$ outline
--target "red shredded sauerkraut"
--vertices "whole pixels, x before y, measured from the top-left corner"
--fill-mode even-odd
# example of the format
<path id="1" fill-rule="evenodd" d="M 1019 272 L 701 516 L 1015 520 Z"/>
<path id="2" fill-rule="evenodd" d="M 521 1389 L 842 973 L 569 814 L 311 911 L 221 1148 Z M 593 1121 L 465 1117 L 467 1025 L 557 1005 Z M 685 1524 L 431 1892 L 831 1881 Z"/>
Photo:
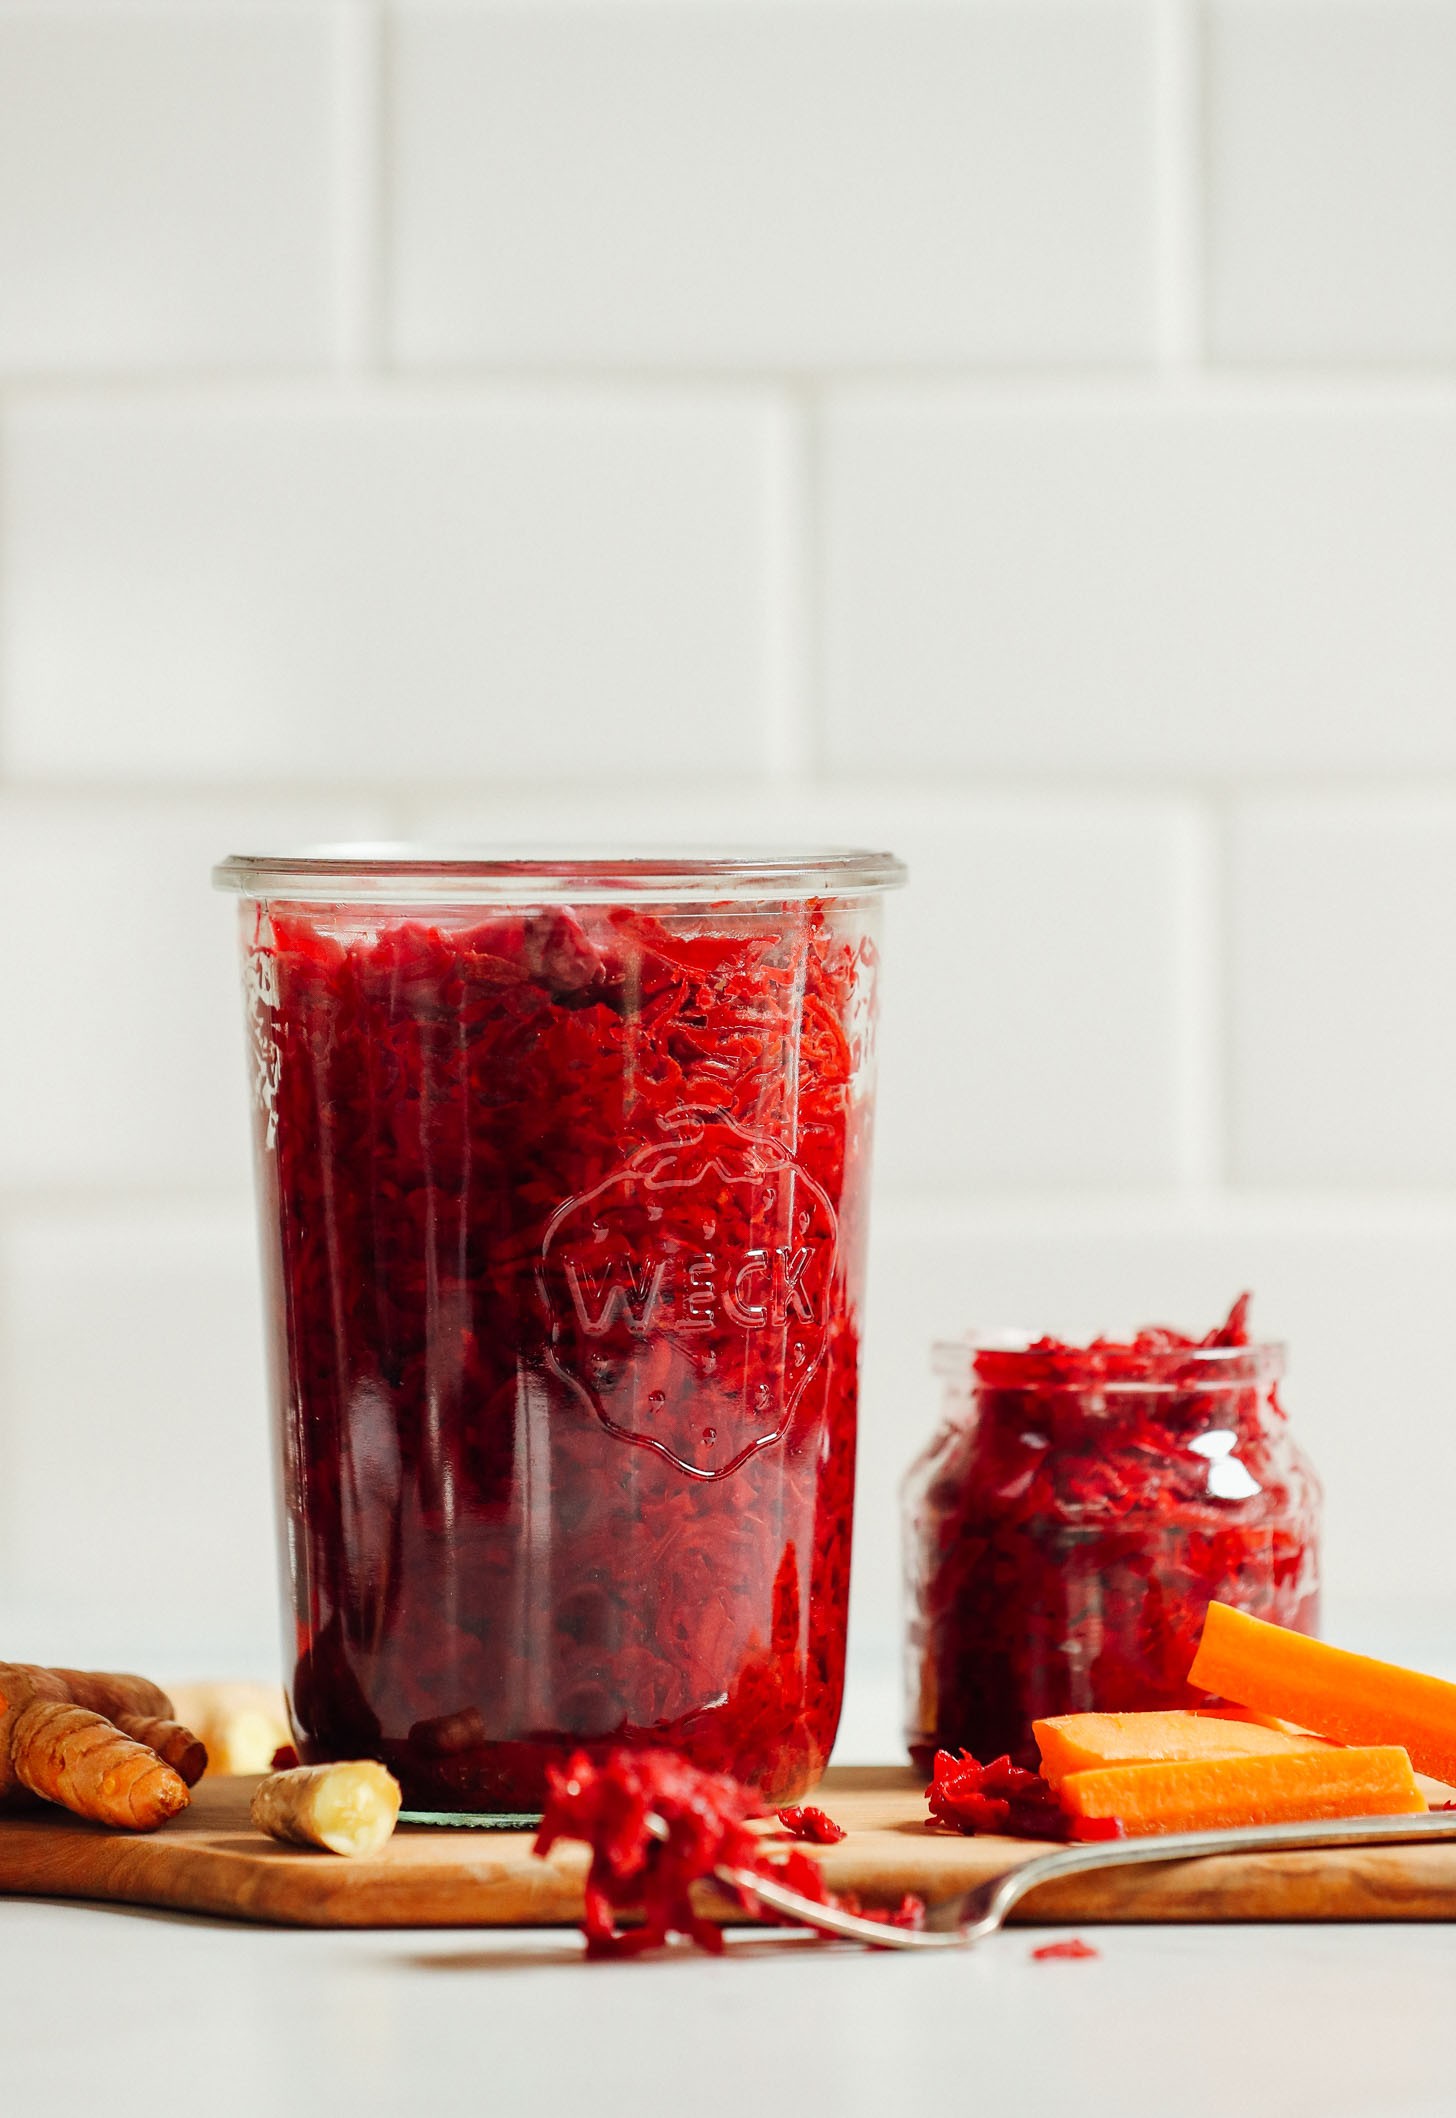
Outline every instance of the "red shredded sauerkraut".
<path id="1" fill-rule="evenodd" d="M 865 1908 L 853 1893 L 835 1894 L 826 1887 L 817 1861 L 796 1848 L 782 1849 L 748 1829 L 748 1820 L 762 1813 L 758 1800 L 731 1776 L 702 1773 L 671 1752 L 618 1750 L 597 1759 L 579 1752 L 565 1766 L 548 1768 L 548 1799 L 533 1851 L 544 1857 L 561 1838 L 583 1840 L 591 1847 L 582 1924 L 590 1956 L 637 1955 L 679 1936 L 714 1954 L 723 1951 L 722 1929 L 693 1902 L 693 1886 L 712 1880 L 736 1907 L 771 1923 L 787 1922 L 788 1915 L 766 1907 L 753 1892 L 753 1878 L 773 1882 L 818 1905 L 840 1909 L 877 1924 L 916 1929 L 925 1925 L 925 1901 L 906 1893 L 895 1908 Z M 621 1913 L 639 1915 L 641 1924 L 623 1928 Z M 846 1835 L 837 1827 L 821 1843 L 834 1843 Z"/>
<path id="2" fill-rule="evenodd" d="M 1006 1754 L 983 1765 L 964 1750 L 957 1756 L 941 1751 L 934 1758 L 931 1786 L 926 1790 L 929 1826 L 955 1830 L 965 1835 L 994 1835 L 1060 1842 L 1109 1840 L 1126 1836 L 1122 1824 L 1114 1818 L 1074 1818 L 1063 1808 L 1055 1791 L 1040 1773 L 1016 1766 Z"/>
<path id="3" fill-rule="evenodd" d="M 1200 1341 L 1154 1326 L 1127 1343 L 1099 1340 L 1082 1348 L 1047 1338 L 1014 1350 L 968 1347 L 950 1373 L 950 1416 L 905 1481 L 907 1566 L 910 1602 L 908 1747 L 926 1772 L 940 1750 L 1036 1766 L 1033 1720 L 1066 1713 L 1187 1707 L 1201 1702 L 1187 1680 L 1208 1604 L 1216 1599 L 1288 1627 L 1314 1631 L 1318 1613 L 1318 1482 L 1291 1439 L 1277 1393 L 1272 1349 L 1249 1343 L 1245 1295 L 1222 1326 Z"/>
<path id="4" fill-rule="evenodd" d="M 840 1710 L 850 1546 L 873 961 L 860 907 L 817 902 L 648 912 L 618 906 L 407 915 L 276 903 L 252 908 L 249 977 L 275 1342 L 296 1647 L 290 1700 L 304 1760 L 376 1754 L 396 1771 L 411 1809 L 538 1812 L 549 1768 L 580 1745 L 667 1744 L 704 1769 L 730 1771 L 770 1802 L 802 1792 L 826 1763 Z"/>
<path id="5" fill-rule="evenodd" d="M 777 1811 L 777 1821 L 789 1835 L 808 1843 L 823 1845 L 833 1845 L 843 1840 L 847 1835 L 844 1829 L 821 1808 L 814 1805 L 783 1807 Z"/>

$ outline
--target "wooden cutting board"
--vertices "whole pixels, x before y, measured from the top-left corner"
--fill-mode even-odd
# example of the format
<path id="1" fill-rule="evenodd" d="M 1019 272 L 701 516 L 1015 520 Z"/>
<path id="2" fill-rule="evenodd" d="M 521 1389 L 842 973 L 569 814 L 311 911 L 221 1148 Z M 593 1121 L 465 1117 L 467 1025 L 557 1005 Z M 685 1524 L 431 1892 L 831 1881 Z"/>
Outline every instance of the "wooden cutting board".
<path id="1" fill-rule="evenodd" d="M 531 1834 L 403 1826 L 378 1856 L 354 1861 L 277 1844 L 255 1831 L 247 1818 L 252 1778 L 205 1779 L 185 1814 L 149 1837 L 108 1832 L 55 1812 L 0 1817 L 0 1894 L 107 1900 L 286 1925 L 358 1927 L 569 1925 L 579 1918 L 586 1849 L 563 1844 L 545 1861 L 531 1855 Z M 1063 1880 L 1034 1893 L 1013 1916 L 1029 1922 L 1309 1920 L 1456 1920 L 1456 1845 L 1452 1843 L 1226 1857 Z M 935 1902 L 1005 1870 L 1041 1849 L 1023 1842 L 926 1831 L 922 1780 L 905 1768 L 831 1769 L 815 1797 L 850 1833 L 844 1842 L 821 1853 L 830 1886 L 857 1891 L 866 1904 L 894 1904 L 909 1890 Z"/>

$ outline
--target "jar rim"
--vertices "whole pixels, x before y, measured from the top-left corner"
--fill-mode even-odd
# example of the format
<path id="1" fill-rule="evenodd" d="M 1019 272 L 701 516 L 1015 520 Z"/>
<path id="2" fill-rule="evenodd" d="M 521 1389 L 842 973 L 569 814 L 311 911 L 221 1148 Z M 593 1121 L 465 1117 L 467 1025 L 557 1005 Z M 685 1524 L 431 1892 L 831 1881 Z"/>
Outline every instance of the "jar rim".
<path id="1" fill-rule="evenodd" d="M 1270 1340 L 1223 1346 L 1193 1346 L 1139 1354 L 1124 1344 L 1120 1345 L 1121 1362 L 1118 1370 L 1051 1381 L 1039 1374 L 1036 1383 L 1066 1393 L 1100 1394 L 1186 1391 L 1191 1388 L 1247 1387 L 1251 1382 L 1276 1380 L 1285 1373 L 1287 1350 L 1285 1342 Z M 941 1378 L 971 1380 L 977 1353 L 991 1352 L 1007 1363 L 1028 1355 L 1045 1341 L 1045 1335 L 1014 1329 L 973 1328 L 957 1339 L 936 1341 L 932 1348 L 932 1371 Z M 1091 1352 L 1091 1348 L 1064 1343 L 1064 1350 L 1072 1361 Z"/>
<path id="2" fill-rule="evenodd" d="M 294 902 L 393 905 L 569 902 L 573 903 L 748 902 L 765 898 L 799 900 L 872 894 L 899 887 L 908 879 L 904 864 L 888 852 L 854 848 L 667 847 L 656 849 L 446 846 L 367 842 L 323 845 L 286 853 L 230 855 L 212 870 L 213 887 L 250 899 L 279 898 Z"/>

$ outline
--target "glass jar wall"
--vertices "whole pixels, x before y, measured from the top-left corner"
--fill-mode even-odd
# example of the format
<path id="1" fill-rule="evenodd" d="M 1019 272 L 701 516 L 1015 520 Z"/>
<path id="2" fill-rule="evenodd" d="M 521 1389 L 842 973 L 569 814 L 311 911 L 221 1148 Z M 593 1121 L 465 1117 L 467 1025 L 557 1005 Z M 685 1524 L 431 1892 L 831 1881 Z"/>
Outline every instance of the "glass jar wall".
<path id="1" fill-rule="evenodd" d="M 843 1679 L 871 1091 L 877 893 L 900 874 L 883 856 L 637 862 L 369 859 L 232 860 L 218 878 L 240 892 L 288 1581 L 292 1712 L 304 1760 L 373 1754 L 392 1766 L 413 1812 L 515 1815 L 539 1810 L 546 1766 L 581 1744 L 667 1743 L 701 1766 L 734 1772 L 773 1802 L 802 1792 L 828 1760 Z"/>
<path id="2" fill-rule="evenodd" d="M 1186 1707 L 1200 1700 L 1186 1681 L 1208 1603 L 1214 1598 L 1283 1625 L 1313 1632 L 1318 1617 L 1318 1481 L 1294 1444 L 1277 1394 L 1283 1349 L 1246 1342 L 1246 1299 L 1203 1344 L 1155 1329 L 1126 1344 L 974 1340 L 938 1347 L 935 1361 L 945 1389 L 945 1423 L 907 1476 L 904 1492 L 908 1609 L 907 1746 L 925 1771 L 940 1748 L 1037 1765 L 1032 1720 L 1072 1712 Z"/>

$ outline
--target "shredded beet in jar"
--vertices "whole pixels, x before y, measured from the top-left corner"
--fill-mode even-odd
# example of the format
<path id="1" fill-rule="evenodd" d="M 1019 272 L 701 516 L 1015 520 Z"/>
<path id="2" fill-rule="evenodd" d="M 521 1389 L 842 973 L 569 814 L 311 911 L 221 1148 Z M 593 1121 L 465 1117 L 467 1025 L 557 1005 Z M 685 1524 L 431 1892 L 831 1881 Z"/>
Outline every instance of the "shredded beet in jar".
<path id="1" fill-rule="evenodd" d="M 977 1342 L 939 1349 L 949 1417 L 906 1479 L 909 1704 L 907 1740 L 916 1764 L 929 1772 L 937 1751 L 959 1750 L 1036 1766 L 1033 1719 L 1072 1712 L 1154 1709 L 1199 1704 L 1186 1680 L 1209 1601 L 1216 1599 L 1284 1625 L 1314 1631 L 1318 1610 L 1318 1482 L 1293 1442 L 1276 1391 L 1283 1349 L 1248 1341 L 1246 1295 L 1222 1325 L 1201 1342 L 1160 1327 L 1078 1348 L 1049 1338 L 1013 1346 Z"/>
<path id="2" fill-rule="evenodd" d="M 801 1793 L 827 1762 L 840 1708 L 849 1567 L 873 1002 L 873 902 L 860 894 L 702 903 L 390 904 L 310 901 L 244 875 L 245 948 L 295 1640 L 290 1705 L 305 1761 L 372 1754 L 391 1766 L 416 1812 L 539 1813 L 550 1768 L 581 1746 L 668 1745 L 701 1769 L 731 1772 L 769 1802 Z"/>

